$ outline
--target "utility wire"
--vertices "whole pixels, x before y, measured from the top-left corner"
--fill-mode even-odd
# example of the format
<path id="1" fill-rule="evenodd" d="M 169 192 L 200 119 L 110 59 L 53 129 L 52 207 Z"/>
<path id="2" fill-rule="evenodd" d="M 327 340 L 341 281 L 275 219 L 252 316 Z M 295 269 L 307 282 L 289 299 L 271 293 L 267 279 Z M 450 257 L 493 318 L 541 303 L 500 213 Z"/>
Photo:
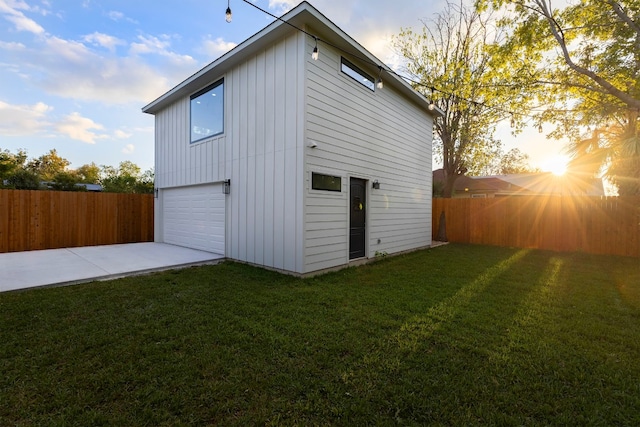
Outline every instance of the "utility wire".
<path id="1" fill-rule="evenodd" d="M 243 2 L 273 18 L 313 38 L 316 42 L 320 42 L 342 52 L 367 64 L 383 70 L 388 73 L 392 74 L 405 81 L 414 85 L 423 87 L 434 92 L 438 92 L 446 96 L 450 96 L 468 103 L 488 109 L 503 113 L 511 117 L 519 116 L 525 118 L 534 118 L 536 117 L 526 114 L 512 111 L 488 105 L 483 102 L 474 101 L 458 95 L 450 93 L 435 87 L 402 75 L 392 69 L 382 62 L 378 63 L 372 61 L 368 58 L 363 57 L 346 50 L 327 41 L 291 23 L 247 0 L 243 0 Z"/>

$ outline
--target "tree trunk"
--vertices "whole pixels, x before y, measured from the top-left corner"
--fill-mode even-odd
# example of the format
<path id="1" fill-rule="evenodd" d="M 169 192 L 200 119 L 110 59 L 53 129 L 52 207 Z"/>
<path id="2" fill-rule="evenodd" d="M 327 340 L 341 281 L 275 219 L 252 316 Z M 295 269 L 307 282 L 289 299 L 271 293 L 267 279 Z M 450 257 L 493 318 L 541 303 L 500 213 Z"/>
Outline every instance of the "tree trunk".
<path id="1" fill-rule="evenodd" d="M 448 242 L 447 236 L 446 233 L 446 218 L 445 213 L 443 210 L 440 215 L 438 233 L 436 237 L 436 240 L 440 242 Z"/>
<path id="2" fill-rule="evenodd" d="M 455 190 L 455 182 L 459 175 L 456 173 L 445 170 L 445 179 L 443 193 L 443 198 L 452 198 L 454 194 Z"/>

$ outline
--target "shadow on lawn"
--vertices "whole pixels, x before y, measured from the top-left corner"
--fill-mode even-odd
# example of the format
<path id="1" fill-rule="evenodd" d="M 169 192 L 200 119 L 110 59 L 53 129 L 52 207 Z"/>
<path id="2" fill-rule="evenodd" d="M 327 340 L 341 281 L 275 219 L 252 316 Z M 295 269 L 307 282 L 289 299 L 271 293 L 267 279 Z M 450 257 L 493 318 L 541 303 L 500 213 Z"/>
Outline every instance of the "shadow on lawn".
<path id="1" fill-rule="evenodd" d="M 614 285 L 605 280 L 608 273 L 586 263 L 584 254 L 559 254 L 541 251 L 513 250 L 507 257 L 484 270 L 450 296 L 434 303 L 422 314 L 414 314 L 359 361 L 350 365 L 342 376 L 350 396 L 357 396 L 358 404 L 351 407 L 366 408 L 380 421 L 392 418 L 397 422 L 436 423 L 459 425 L 480 423 L 497 424 L 537 424 L 628 423 L 629 414 L 611 408 L 633 406 L 639 399 L 619 389 L 633 389 L 633 380 L 620 380 L 621 363 L 628 357 L 630 378 L 637 369 L 632 359 L 639 350 L 635 344 L 625 349 L 614 342 L 620 339 L 614 325 L 629 325 L 629 330 L 622 333 L 630 339 L 638 334 L 638 326 L 628 324 L 635 314 L 621 308 L 619 316 L 608 307 L 617 305 Z M 617 259 L 614 263 L 616 271 L 630 272 L 626 260 Z M 620 278 L 615 277 L 619 289 Z"/>
<path id="2" fill-rule="evenodd" d="M 508 257 L 479 273 L 471 282 L 457 290 L 454 294 L 435 303 L 422 314 L 412 316 L 395 332 L 383 339 L 378 347 L 342 375 L 346 385 L 353 388 L 349 395 L 361 396 L 360 406 L 387 410 L 377 414 L 382 418 L 393 417 L 396 421 L 465 423 L 472 422 L 523 422 L 521 409 L 495 416 L 500 402 L 500 394 L 506 392 L 503 373 L 507 371 L 512 381 L 516 377 L 511 376 L 517 367 L 511 363 L 514 351 L 519 352 L 530 328 L 538 327 L 538 317 L 544 315 L 543 306 L 547 306 L 561 274 L 563 260 L 551 257 L 545 270 L 534 269 L 540 261 L 527 262 L 528 249 L 510 252 Z M 495 394 L 496 407 L 487 407 L 484 402 L 490 394 Z M 520 270 L 526 281 L 514 281 Z"/>
<path id="3" fill-rule="evenodd" d="M 183 424 L 264 425 L 387 425 L 395 423 L 461 425 L 586 424 L 590 423 L 629 425 L 634 412 L 619 410 L 640 406 L 637 391 L 640 313 L 627 303 L 639 289 L 633 282 L 634 260 L 611 259 L 516 249 L 451 245 L 437 249 L 417 252 L 309 279 L 299 279 L 240 264 L 230 263 L 66 288 L 59 288 L 1 296 L 0 363 L 4 377 L 0 379 L 0 424 L 155 425 Z"/>
<path id="4" fill-rule="evenodd" d="M 401 352 L 416 352 L 421 343 L 428 339 L 445 325 L 450 322 L 469 306 L 472 300 L 479 298 L 485 289 L 493 284 L 497 278 L 511 268 L 527 254 L 528 250 L 520 250 L 507 259 L 487 269 L 469 284 L 459 290 L 452 296 L 434 305 L 423 315 L 415 316 L 404 324 L 391 340 L 396 343 Z"/>

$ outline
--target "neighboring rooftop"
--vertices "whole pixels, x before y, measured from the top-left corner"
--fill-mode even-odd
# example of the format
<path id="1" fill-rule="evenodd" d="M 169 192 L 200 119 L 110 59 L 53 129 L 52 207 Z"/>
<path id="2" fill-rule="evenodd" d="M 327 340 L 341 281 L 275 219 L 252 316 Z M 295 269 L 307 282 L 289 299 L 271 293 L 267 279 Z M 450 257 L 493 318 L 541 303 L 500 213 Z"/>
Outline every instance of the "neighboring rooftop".
<path id="1" fill-rule="evenodd" d="M 474 177 L 462 176 L 457 179 L 454 186 L 454 197 L 495 197 L 513 195 L 553 195 L 557 196 L 570 195 L 605 196 L 602 180 L 598 178 L 582 178 L 569 173 L 559 176 L 549 172 L 518 174 L 498 175 Z M 444 182 L 444 172 L 441 168 L 433 172 L 433 182 Z"/>

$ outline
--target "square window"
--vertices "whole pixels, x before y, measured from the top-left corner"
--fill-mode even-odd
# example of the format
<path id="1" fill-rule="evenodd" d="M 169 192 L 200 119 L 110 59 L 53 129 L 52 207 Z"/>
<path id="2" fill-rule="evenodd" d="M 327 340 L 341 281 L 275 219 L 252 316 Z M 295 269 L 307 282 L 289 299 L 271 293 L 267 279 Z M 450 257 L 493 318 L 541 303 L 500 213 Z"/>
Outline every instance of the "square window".
<path id="1" fill-rule="evenodd" d="M 190 107 L 190 142 L 193 143 L 224 132 L 224 82 L 221 80 L 191 96 Z"/>

